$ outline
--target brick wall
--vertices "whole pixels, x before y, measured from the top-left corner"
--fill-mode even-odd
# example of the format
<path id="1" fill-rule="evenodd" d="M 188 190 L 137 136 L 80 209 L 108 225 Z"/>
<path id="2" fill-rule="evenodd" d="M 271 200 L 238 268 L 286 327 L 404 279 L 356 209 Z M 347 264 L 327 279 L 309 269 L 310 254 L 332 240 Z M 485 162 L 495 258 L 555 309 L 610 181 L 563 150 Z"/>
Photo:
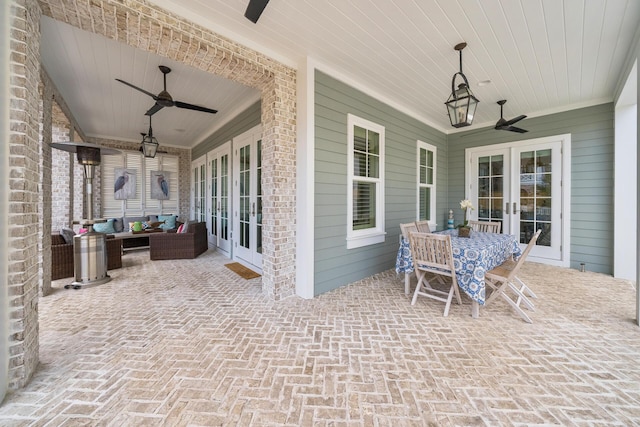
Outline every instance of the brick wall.
<path id="1" fill-rule="evenodd" d="M 73 173 L 71 167 L 74 155 L 71 153 L 56 149 L 52 149 L 52 182 L 56 184 L 52 186 L 52 215 L 51 228 L 53 233 L 57 233 L 61 228 L 70 227 L 72 219 L 72 202 L 71 194 Z M 69 121 L 57 102 L 58 96 L 53 103 L 52 108 L 52 142 L 62 142 L 69 141 L 70 127 Z M 45 86 L 50 87 L 50 81 L 46 81 Z"/>
<path id="2" fill-rule="evenodd" d="M 39 108 L 40 98 L 38 90 L 40 79 L 39 34 L 40 9 L 37 0 L 12 0 L 9 29 L 11 62 L 10 73 L 10 110 L 9 161 L 10 173 L 9 215 L 8 219 L 9 233 L 7 244 L 10 255 L 8 267 L 9 322 L 9 390 L 23 387 L 29 380 L 37 367 L 39 346 L 38 335 L 38 287 L 39 283 L 38 246 L 39 237 L 38 196 L 40 144 L 39 139 Z"/>

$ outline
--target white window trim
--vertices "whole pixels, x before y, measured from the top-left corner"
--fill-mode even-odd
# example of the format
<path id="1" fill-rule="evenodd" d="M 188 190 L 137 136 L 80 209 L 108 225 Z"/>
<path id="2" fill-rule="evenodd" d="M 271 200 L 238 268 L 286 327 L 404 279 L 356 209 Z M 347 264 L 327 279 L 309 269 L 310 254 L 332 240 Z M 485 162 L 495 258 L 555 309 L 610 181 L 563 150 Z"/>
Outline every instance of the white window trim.
<path id="1" fill-rule="evenodd" d="M 422 184 L 420 182 L 420 150 L 422 149 L 434 152 L 433 153 L 433 185 L 425 184 L 422 186 L 431 188 L 430 199 L 431 213 L 431 217 L 427 219 L 431 230 L 435 230 L 436 224 L 435 220 L 436 208 L 437 171 L 437 149 L 434 145 L 418 140 L 417 141 L 416 177 L 416 219 L 419 219 L 420 211 L 420 189 Z"/>
<path id="2" fill-rule="evenodd" d="M 385 198 L 384 191 L 385 181 L 384 177 L 385 151 L 385 127 L 378 124 L 348 113 L 348 123 L 347 136 L 348 140 L 347 159 L 348 176 L 347 189 L 347 249 L 351 249 L 385 242 Z M 371 178 L 362 179 L 363 181 L 376 182 L 376 227 L 372 229 L 362 230 L 353 230 L 353 187 L 354 177 L 353 170 L 354 156 L 353 152 L 354 146 L 354 126 L 358 126 L 375 132 L 379 134 L 380 138 L 379 142 L 380 146 L 379 178 L 375 179 Z"/>

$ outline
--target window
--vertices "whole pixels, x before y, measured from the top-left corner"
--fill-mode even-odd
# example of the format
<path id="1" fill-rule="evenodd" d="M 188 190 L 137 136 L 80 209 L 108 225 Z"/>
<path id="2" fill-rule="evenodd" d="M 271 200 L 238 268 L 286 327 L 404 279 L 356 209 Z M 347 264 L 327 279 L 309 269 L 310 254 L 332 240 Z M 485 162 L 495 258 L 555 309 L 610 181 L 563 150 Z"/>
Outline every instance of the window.
<path id="1" fill-rule="evenodd" d="M 384 228 L 384 151 L 385 131 L 384 127 L 364 119 L 348 114 L 348 194 L 347 245 L 348 249 L 384 242 L 385 233 Z"/>
<path id="2" fill-rule="evenodd" d="M 159 154 L 154 158 L 145 158 L 141 153 L 124 151 L 120 154 L 103 156 L 101 163 L 101 184 L 102 216 L 106 218 L 118 217 L 126 215 L 135 216 L 153 214 L 179 214 L 178 180 L 179 174 L 179 160 L 177 156 Z M 135 196 L 120 201 L 114 197 L 115 168 L 125 168 L 135 173 Z M 169 199 L 160 200 L 151 197 L 151 171 L 163 171 L 167 173 L 169 185 Z"/>
<path id="3" fill-rule="evenodd" d="M 421 141 L 417 141 L 418 156 L 417 175 L 417 220 L 427 220 L 432 228 L 435 229 L 436 176 L 436 159 L 437 151 L 436 147 Z"/>

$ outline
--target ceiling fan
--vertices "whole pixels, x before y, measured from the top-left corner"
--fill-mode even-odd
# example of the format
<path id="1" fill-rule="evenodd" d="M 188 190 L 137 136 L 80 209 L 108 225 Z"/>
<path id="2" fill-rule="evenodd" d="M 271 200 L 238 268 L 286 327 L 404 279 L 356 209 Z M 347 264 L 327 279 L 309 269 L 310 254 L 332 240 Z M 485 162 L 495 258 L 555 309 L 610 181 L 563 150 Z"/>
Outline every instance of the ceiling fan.
<path id="1" fill-rule="evenodd" d="M 501 117 L 497 122 L 495 126 L 495 130 L 503 130 L 515 132 L 520 133 L 525 133 L 529 131 L 512 125 L 522 120 L 528 116 L 522 115 L 506 121 L 503 117 L 503 105 L 508 101 L 504 100 L 496 101 L 500 106 L 500 113 Z"/>
<path id="2" fill-rule="evenodd" d="M 249 3 L 245 12 L 244 16 L 248 19 L 254 23 L 258 23 L 257 22 L 264 10 L 269 1 L 270 0 L 249 0 Z"/>
<path id="3" fill-rule="evenodd" d="M 118 81 L 143 93 L 154 99 L 155 103 L 145 114 L 151 116 L 160 110 L 165 107 L 175 107 L 216 114 L 217 110 L 212 109 L 179 101 L 174 100 L 168 92 L 167 90 L 166 79 L 167 74 L 171 72 L 171 68 L 161 65 L 158 67 L 163 74 L 164 80 L 164 89 L 157 96 L 145 90 L 125 81 L 120 79 L 115 79 Z"/>

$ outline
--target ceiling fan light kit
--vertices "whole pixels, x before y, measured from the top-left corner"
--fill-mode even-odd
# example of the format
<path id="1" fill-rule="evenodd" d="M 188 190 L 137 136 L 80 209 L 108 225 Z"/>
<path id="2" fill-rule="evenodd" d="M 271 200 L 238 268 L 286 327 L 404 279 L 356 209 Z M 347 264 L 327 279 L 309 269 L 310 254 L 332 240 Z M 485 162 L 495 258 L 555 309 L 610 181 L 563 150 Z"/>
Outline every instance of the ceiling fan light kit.
<path id="1" fill-rule="evenodd" d="M 472 124 L 475 113 L 479 100 L 473 94 L 469 86 L 468 80 L 462 71 L 462 50 L 466 47 L 466 43 L 462 42 L 453 48 L 459 52 L 460 64 L 460 71 L 453 75 L 451 85 L 451 94 L 445 103 L 450 122 L 453 127 L 458 128 L 468 126 Z M 458 76 L 462 79 L 462 83 L 459 83 L 456 90 L 456 79 Z"/>

